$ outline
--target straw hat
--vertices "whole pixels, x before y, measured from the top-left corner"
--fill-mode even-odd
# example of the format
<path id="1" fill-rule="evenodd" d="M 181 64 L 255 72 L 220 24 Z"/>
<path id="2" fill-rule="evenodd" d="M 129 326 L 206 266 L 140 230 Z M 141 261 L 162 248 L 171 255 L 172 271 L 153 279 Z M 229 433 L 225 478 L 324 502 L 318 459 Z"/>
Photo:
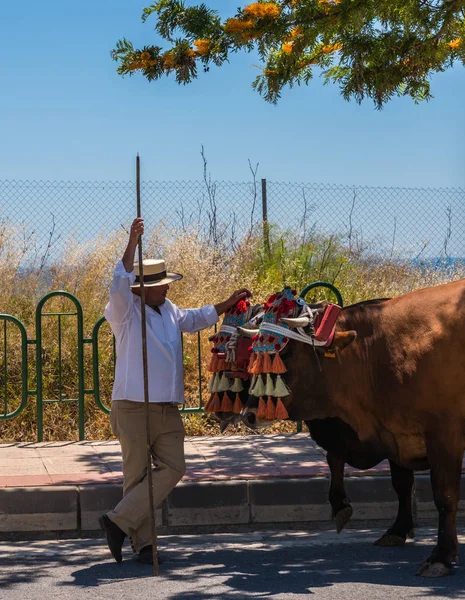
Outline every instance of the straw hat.
<path id="1" fill-rule="evenodd" d="M 167 272 L 166 268 L 165 261 L 161 259 L 143 259 L 143 275 L 144 287 L 150 287 L 168 284 L 177 280 L 182 279 L 182 274 Z M 136 288 L 140 288 L 139 267 L 139 263 L 134 263 L 134 269 L 136 277 L 135 282 L 131 287 Z"/>

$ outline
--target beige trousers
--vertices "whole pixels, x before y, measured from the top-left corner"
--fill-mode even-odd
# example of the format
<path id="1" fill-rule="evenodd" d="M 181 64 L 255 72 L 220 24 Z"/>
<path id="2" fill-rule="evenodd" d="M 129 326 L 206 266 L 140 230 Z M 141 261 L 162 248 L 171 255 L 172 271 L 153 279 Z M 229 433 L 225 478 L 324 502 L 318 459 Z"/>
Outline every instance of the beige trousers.
<path id="1" fill-rule="evenodd" d="M 120 400 L 112 402 L 111 423 L 113 432 L 120 442 L 122 451 L 124 483 L 123 488 L 123 498 L 115 508 L 108 513 L 108 517 L 130 536 L 133 551 L 137 552 L 146 546 L 151 545 L 151 526 L 147 471 L 147 452 L 145 410 L 144 403 L 124 400 Z M 153 463 L 153 480 L 154 506 L 158 507 L 183 476 L 185 472 L 184 441 L 185 432 L 181 416 L 177 407 L 173 405 L 160 405 L 156 403 L 150 403 L 150 427 Z"/>

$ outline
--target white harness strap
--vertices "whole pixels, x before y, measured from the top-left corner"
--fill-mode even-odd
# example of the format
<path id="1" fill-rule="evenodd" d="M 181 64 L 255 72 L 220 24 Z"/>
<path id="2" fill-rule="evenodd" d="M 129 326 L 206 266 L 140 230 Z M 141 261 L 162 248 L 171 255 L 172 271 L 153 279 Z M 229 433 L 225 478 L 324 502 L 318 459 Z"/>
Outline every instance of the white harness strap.
<path id="1" fill-rule="evenodd" d="M 292 339 L 314 346 L 325 346 L 328 342 L 328 340 L 319 341 L 305 332 L 304 328 L 300 327 L 296 329 L 289 329 L 277 324 L 263 322 L 261 325 L 261 330 L 262 332 L 279 334 Z M 310 323 L 313 323 L 318 312 L 317 310 L 312 310 L 309 306 L 305 304 L 300 316 L 305 316 L 305 312 L 310 319 Z"/>
<path id="2" fill-rule="evenodd" d="M 235 327 L 230 326 L 222 324 L 219 329 L 218 332 L 218 334 L 225 333 L 234 334 L 237 330 L 237 328 Z"/>

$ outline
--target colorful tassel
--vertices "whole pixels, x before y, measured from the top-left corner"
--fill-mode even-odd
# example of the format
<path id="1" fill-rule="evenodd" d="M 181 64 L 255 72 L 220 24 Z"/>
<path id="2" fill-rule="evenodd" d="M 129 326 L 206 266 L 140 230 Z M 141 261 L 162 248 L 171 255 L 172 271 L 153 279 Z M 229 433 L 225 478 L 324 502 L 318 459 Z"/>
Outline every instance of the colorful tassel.
<path id="1" fill-rule="evenodd" d="M 214 393 L 210 398 L 206 405 L 205 404 L 204 410 L 207 412 L 220 412 L 221 405 L 219 397 L 217 393 Z"/>
<path id="2" fill-rule="evenodd" d="M 227 391 L 230 387 L 230 383 L 228 378 L 223 374 L 220 377 L 219 381 L 219 385 L 217 387 L 217 391 L 219 392 L 223 392 Z"/>
<path id="3" fill-rule="evenodd" d="M 234 377 L 234 382 L 230 389 L 230 391 L 238 393 L 243 391 L 244 387 L 243 386 L 242 381 L 240 377 L 236 377 L 235 379 Z"/>
<path id="4" fill-rule="evenodd" d="M 287 387 L 285 383 L 283 381 L 280 375 L 277 375 L 274 393 L 273 396 L 277 397 L 278 398 L 282 398 L 287 396 L 290 395 L 290 391 Z"/>
<path id="5" fill-rule="evenodd" d="M 258 376 L 257 375 L 253 375 L 249 386 L 249 392 L 251 395 L 251 390 L 254 388 L 257 381 Z"/>
<path id="6" fill-rule="evenodd" d="M 254 387 L 253 388 L 250 392 L 250 394 L 259 397 L 265 394 L 265 385 L 263 379 L 261 375 L 259 375 L 258 377 L 257 375 L 257 380 Z"/>
<path id="7" fill-rule="evenodd" d="M 232 401 L 226 391 L 223 395 L 221 403 L 221 412 L 233 412 L 233 405 Z"/>
<path id="8" fill-rule="evenodd" d="M 276 412 L 274 403 L 272 398 L 269 396 L 267 400 L 266 407 L 266 418 L 269 420 L 275 420 L 276 418 Z"/>
<path id="9" fill-rule="evenodd" d="M 217 370 L 217 364 L 218 360 L 217 353 L 213 353 L 212 356 L 209 366 L 209 368 L 208 368 L 210 372 L 215 373 Z"/>
<path id="10" fill-rule="evenodd" d="M 272 371 L 272 362 L 270 354 L 267 351 L 264 355 L 262 368 L 264 373 L 271 373 Z"/>
<path id="11" fill-rule="evenodd" d="M 287 370 L 279 354 L 280 353 L 276 353 L 273 360 L 272 367 L 272 373 L 277 374 L 282 374 L 286 372 Z"/>
<path id="12" fill-rule="evenodd" d="M 280 420 L 284 420 L 289 418 L 289 415 L 281 399 L 279 398 L 278 398 L 276 406 L 276 418 Z"/>
<path id="13" fill-rule="evenodd" d="M 217 367 L 217 371 L 224 371 L 225 369 L 225 362 L 226 362 L 224 358 L 218 358 L 217 364 L 216 369 Z"/>
<path id="14" fill-rule="evenodd" d="M 217 377 L 216 373 L 214 374 L 212 374 L 208 383 L 208 390 L 210 393 L 214 393 L 216 391 L 215 386 L 216 388 L 216 381 Z"/>
<path id="15" fill-rule="evenodd" d="M 263 371 L 263 357 L 261 353 L 258 353 L 251 372 L 254 374 L 261 374 Z"/>
<path id="16" fill-rule="evenodd" d="M 256 415 L 258 419 L 266 419 L 267 410 L 266 405 L 266 403 L 263 397 L 260 397 L 258 407 L 257 413 Z"/>
<path id="17" fill-rule="evenodd" d="M 256 353 L 252 351 L 249 361 L 248 368 L 248 372 L 253 373 L 253 366 L 255 362 L 257 355 Z"/>
<path id="18" fill-rule="evenodd" d="M 266 376 L 266 380 L 265 393 L 268 396 L 273 396 L 274 392 L 274 385 L 273 380 L 269 372 Z"/>
<path id="19" fill-rule="evenodd" d="M 233 412 L 237 414 L 240 414 L 242 410 L 243 406 L 242 402 L 238 393 L 237 392 L 235 399 L 234 405 L 233 408 Z"/>

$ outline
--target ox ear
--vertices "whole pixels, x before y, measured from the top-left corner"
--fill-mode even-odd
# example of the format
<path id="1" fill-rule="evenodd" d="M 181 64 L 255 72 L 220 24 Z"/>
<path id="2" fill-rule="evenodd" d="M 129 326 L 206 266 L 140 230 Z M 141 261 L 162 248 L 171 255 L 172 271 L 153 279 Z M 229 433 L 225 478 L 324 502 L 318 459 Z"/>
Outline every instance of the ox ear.
<path id="1" fill-rule="evenodd" d="M 348 331 L 335 333 L 333 341 L 331 345 L 334 349 L 341 351 L 355 340 L 357 336 L 357 332 L 354 330 L 350 330 Z"/>

